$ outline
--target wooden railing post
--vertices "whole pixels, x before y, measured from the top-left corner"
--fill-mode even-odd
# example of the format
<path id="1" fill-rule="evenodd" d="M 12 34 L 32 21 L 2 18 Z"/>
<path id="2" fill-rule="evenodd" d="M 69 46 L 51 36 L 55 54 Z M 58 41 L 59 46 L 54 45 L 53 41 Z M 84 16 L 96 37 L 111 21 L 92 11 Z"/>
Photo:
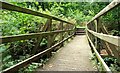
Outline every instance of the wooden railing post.
<path id="1" fill-rule="evenodd" d="M 88 32 L 88 34 L 92 42 L 94 42 L 94 39 L 92 34 Z M 91 22 L 88 26 L 92 31 L 93 29 L 92 23 Z"/>
<path id="2" fill-rule="evenodd" d="M 47 36 L 47 42 L 48 40 L 47 47 L 48 48 L 50 48 L 52 45 L 52 35 L 51 34 Z M 52 29 L 52 19 L 49 19 L 48 31 L 50 31 L 51 33 Z M 50 57 L 51 53 L 51 51 L 47 53 L 47 57 Z"/>
<path id="3" fill-rule="evenodd" d="M 60 33 L 60 40 L 61 42 L 64 38 L 63 37 L 63 33 Z M 63 30 L 63 22 L 60 22 L 60 29 Z M 60 47 L 64 46 L 63 45 L 63 43 L 61 43 Z"/>
<path id="4" fill-rule="evenodd" d="M 50 48 L 52 43 L 52 39 L 51 41 L 52 35 L 50 35 L 52 34 L 48 35 L 47 39 L 48 37 L 48 41 L 47 48 Z M 51 33 L 52 27 L 52 19 L 49 19 L 48 31 L 50 31 Z"/>
<path id="5" fill-rule="evenodd" d="M 100 23 L 100 18 L 97 18 L 96 21 L 95 26 L 96 24 L 95 31 L 99 33 L 100 33 L 100 26 L 101 28 Z M 95 38 L 95 46 L 98 52 L 100 53 L 100 41 L 96 36 Z"/>
<path id="6" fill-rule="evenodd" d="M 67 32 L 64 32 L 63 34 L 63 38 L 66 38 Z M 64 28 L 64 30 L 67 30 L 67 27 L 65 23 Z"/>
<path id="7" fill-rule="evenodd" d="M 74 29 L 74 31 L 71 31 L 70 35 L 74 34 L 75 36 L 76 28 L 72 23 L 71 25 L 71 29 Z"/>
<path id="8" fill-rule="evenodd" d="M 76 32 L 76 28 L 75 25 L 71 24 L 71 27 L 69 27 L 75 31 L 71 31 L 70 35 L 71 33 L 71 35 L 74 34 L 75 36 Z"/>

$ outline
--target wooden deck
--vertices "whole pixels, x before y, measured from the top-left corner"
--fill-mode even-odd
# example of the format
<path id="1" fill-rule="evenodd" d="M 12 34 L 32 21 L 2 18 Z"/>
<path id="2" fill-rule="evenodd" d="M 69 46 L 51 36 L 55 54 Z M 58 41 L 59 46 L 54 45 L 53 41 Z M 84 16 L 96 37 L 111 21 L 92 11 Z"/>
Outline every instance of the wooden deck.
<path id="1" fill-rule="evenodd" d="M 42 71 L 95 71 L 97 70 L 93 68 L 93 65 L 91 61 L 90 60 L 92 54 L 91 51 L 90 47 L 87 40 L 86 35 L 76 35 L 73 40 L 72 40 L 67 44 L 59 50 L 57 52 L 48 62 L 48 63 L 45 64 L 42 68 L 38 69 L 37 68 L 37 72 Z"/>

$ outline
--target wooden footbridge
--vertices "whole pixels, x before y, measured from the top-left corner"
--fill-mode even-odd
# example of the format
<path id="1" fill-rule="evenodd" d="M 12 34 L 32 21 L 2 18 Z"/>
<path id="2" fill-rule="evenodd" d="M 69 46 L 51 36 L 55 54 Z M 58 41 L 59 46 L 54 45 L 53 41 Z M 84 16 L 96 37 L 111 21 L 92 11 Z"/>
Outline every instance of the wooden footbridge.
<path id="1" fill-rule="evenodd" d="M 81 28 L 77 28 L 75 27 L 75 23 L 73 23 L 60 19 L 56 17 L 45 14 L 28 9 L 20 7 L 4 2 L 0 2 L 1 5 L 2 3 L 2 7 L 3 11 L 4 9 L 6 10 L 19 12 L 36 16 L 40 17 L 45 18 L 47 19 L 46 23 L 38 33 L 33 33 L 17 35 L 7 36 L 1 36 L 0 39 L 3 42 L 0 42 L 0 44 L 8 43 L 23 40 L 28 40 L 34 38 L 38 39 L 37 40 L 37 42 L 34 47 L 32 53 L 32 55 L 28 58 L 6 69 L 1 71 L 1 72 L 6 73 L 14 72 L 19 70 L 19 69 L 24 67 L 31 63 L 32 62 L 37 60 L 43 57 L 44 56 L 50 56 L 53 51 L 58 50 L 57 52 L 51 59 L 43 68 L 44 69 L 38 69 L 38 71 L 46 70 L 49 71 L 91 71 L 95 71 L 97 70 L 92 67 L 92 64 L 89 59 L 91 57 L 90 55 L 92 54 L 91 49 L 95 54 L 102 67 L 104 70 L 105 71 L 111 72 L 111 71 L 101 56 L 101 50 L 104 49 L 107 51 L 108 55 L 113 56 L 117 59 L 118 62 L 120 62 L 120 45 L 119 40 L 120 42 L 120 37 L 116 36 L 109 35 L 108 32 L 103 24 L 101 24 L 101 20 L 100 17 L 105 15 L 106 14 L 111 10 L 112 10 L 117 7 L 120 6 L 120 2 L 117 0 L 113 0 L 113 1 L 90 20 L 86 25 L 86 27 Z M 48 43 L 47 44 L 47 49 L 44 50 L 40 52 L 38 52 L 39 48 L 39 44 L 40 44 L 43 38 L 46 38 Z M 64 45 L 67 40 L 71 39 L 72 37 L 72 39 L 68 44 Z M 57 39 L 55 38 L 59 36 L 59 41 L 57 42 L 54 41 Z M 52 23 L 54 21 L 58 21 L 58 25 L 57 23 L 56 25 Z M 51 27 L 55 26 L 56 28 L 54 29 Z M 101 48 L 101 46 L 103 47 L 105 48 Z"/>

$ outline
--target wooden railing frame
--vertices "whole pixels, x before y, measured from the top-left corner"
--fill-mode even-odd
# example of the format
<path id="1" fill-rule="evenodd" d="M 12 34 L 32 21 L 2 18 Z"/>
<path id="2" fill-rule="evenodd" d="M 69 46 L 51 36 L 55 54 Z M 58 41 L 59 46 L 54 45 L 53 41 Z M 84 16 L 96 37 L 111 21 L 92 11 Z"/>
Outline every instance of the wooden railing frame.
<path id="1" fill-rule="evenodd" d="M 103 66 L 105 71 L 108 71 L 108 73 L 111 73 L 111 71 L 107 65 L 102 58 L 96 49 L 96 48 L 92 42 L 88 35 L 88 32 L 86 32 L 87 34 L 86 35 L 88 39 L 88 40 L 90 43 L 95 53 L 95 54 L 99 61 L 102 65 Z"/>
<path id="2" fill-rule="evenodd" d="M 109 35 L 101 33 L 98 33 L 88 29 L 86 30 L 98 38 L 100 38 L 100 39 L 110 43 L 116 46 L 120 46 L 120 43 L 117 42 L 120 41 L 120 37 L 116 36 Z"/>
<path id="3" fill-rule="evenodd" d="M 113 51 L 113 48 L 118 47 L 120 47 L 120 42 L 119 44 L 120 40 L 120 37 L 116 36 L 108 35 L 108 33 L 105 27 L 101 24 L 100 19 L 100 17 L 105 15 L 107 13 L 120 5 L 120 2 L 117 0 L 113 0 L 112 2 L 97 14 L 92 18 L 93 19 L 89 21 L 86 25 L 86 33 L 88 40 L 92 46 L 93 49 L 95 53 L 97 58 L 102 65 L 104 70 L 108 72 L 112 72 L 111 71 L 102 58 L 99 54 L 100 54 L 100 47 L 97 46 L 99 46 L 99 42 L 97 42 L 102 40 L 102 42 L 105 42 L 106 47 L 108 52 L 109 52 L 110 55 L 112 55 L 111 51 L 112 51 Z M 118 59 L 120 59 L 120 58 L 117 57 L 120 55 L 116 54 L 115 55 L 115 57 Z M 94 23 L 93 22 L 96 24 L 94 26 L 90 26 Z M 95 44 L 92 43 L 95 42 Z M 111 48 L 112 50 L 110 51 Z M 95 20 L 96 22 L 94 22 Z M 113 52 L 115 53 L 115 51 Z M 102 32 L 104 33 L 101 33 Z"/>
<path id="4" fill-rule="evenodd" d="M 35 11 L 28 9 L 17 6 L 11 4 L 1 1 L 0 0 L 0 4 L 2 4 L 2 7 L 0 8 L 12 11 L 15 11 L 23 13 L 30 14 L 36 16 L 43 17 L 44 18 L 51 19 L 59 21 L 70 24 L 74 24 L 69 22 L 68 22 L 64 20 L 57 18 L 57 17 L 45 14 Z"/>
<path id="5" fill-rule="evenodd" d="M 76 28 L 74 24 L 70 22 L 68 22 L 64 20 L 60 19 L 56 17 L 45 14 L 39 12 L 24 8 L 17 6 L 1 1 L 0 0 L 0 4 L 2 4 L 2 7 L 0 8 L 5 9 L 11 11 L 22 12 L 20 13 L 30 14 L 35 16 L 44 17 L 42 18 L 47 18 L 48 20 L 44 26 L 41 33 L 40 31 L 39 33 L 39 31 L 36 33 L 22 34 L 18 35 L 4 36 L 0 36 L 0 40 L 2 40 L 2 42 L 0 42 L 0 44 L 8 43 L 22 40 L 28 40 L 33 38 L 37 38 L 38 40 L 37 44 L 36 42 L 34 49 L 36 50 L 33 50 L 33 56 L 29 57 L 31 58 L 25 59 L 25 60 L 18 63 L 4 70 L 1 71 L 4 73 L 15 72 L 19 69 L 31 63 L 31 62 L 36 60 L 42 56 L 51 53 L 51 51 L 55 49 L 56 46 L 61 46 L 63 45 L 63 41 L 64 42 L 70 38 L 75 34 L 75 30 Z M 36 54 L 35 55 L 39 42 L 40 44 L 39 40 L 40 42 L 44 37 L 48 37 L 47 40 L 48 40 L 48 44 L 47 45 L 48 49 L 45 50 Z M 58 30 L 52 31 L 52 20 L 56 20 L 60 22 L 60 24 L 59 24 L 61 28 Z M 57 35 L 57 34 L 61 34 L 60 37 L 60 41 L 56 44 L 52 46 L 51 42 L 53 42 L 53 41 Z M 63 24 L 66 23 L 69 28 L 65 29 L 63 29 Z M 64 33 L 66 36 L 67 37 L 63 37 Z M 51 36 L 54 35 L 54 37 Z"/>
<path id="6" fill-rule="evenodd" d="M 37 38 L 37 41 L 32 51 L 33 51 L 32 54 L 35 54 L 39 46 L 39 45 L 44 37 L 45 36 L 40 36 L 42 37 Z M 44 27 L 40 30 L 44 32 L 48 31 L 48 27 L 50 23 L 51 22 L 53 22 L 49 20 L 51 19 L 48 19 L 45 24 Z"/>
<path id="7" fill-rule="evenodd" d="M 74 29 L 70 30 L 59 30 L 53 31 L 49 32 L 51 31 L 45 32 L 36 33 L 26 34 L 17 35 L 9 36 L 4 36 L 0 37 L 0 40 L 2 40 L 2 42 L 0 42 L 0 44 L 11 42 L 15 42 L 16 41 L 29 39 L 33 38 L 37 38 L 42 36 L 46 36 L 52 34 L 62 33 L 70 31 L 74 31 Z"/>
<path id="8" fill-rule="evenodd" d="M 110 56 L 114 56 L 118 59 L 119 63 L 120 61 L 119 53 L 115 53 L 119 51 L 117 50 L 119 49 L 120 50 L 119 48 L 117 49 L 116 46 L 113 45 L 113 44 L 106 42 L 105 43 L 107 50 L 105 50 L 109 52 L 108 53 Z M 102 29 L 101 29 L 104 34 L 108 34 L 108 32 L 104 25 L 102 23 Z M 119 41 L 118 42 L 119 44 Z M 111 54 L 109 54 L 109 53 L 110 53 Z"/>
<path id="9" fill-rule="evenodd" d="M 107 13 L 111 10 L 118 6 L 120 3 L 120 1 L 118 0 L 113 0 L 111 3 L 102 10 L 91 19 L 93 20 L 91 20 L 86 24 L 88 24 L 95 20 L 101 16 L 106 14 Z"/>
<path id="10" fill-rule="evenodd" d="M 27 65 L 28 64 L 29 64 L 33 61 L 34 61 L 47 53 L 52 50 L 53 50 L 53 48 L 57 47 L 59 45 L 73 36 L 75 34 L 73 34 L 69 36 L 58 43 L 47 49 L 29 58 L 21 62 L 17 63 L 17 64 L 10 67 L 2 71 L 4 73 L 8 73 L 12 72 L 12 73 L 17 71 L 19 69 Z"/>

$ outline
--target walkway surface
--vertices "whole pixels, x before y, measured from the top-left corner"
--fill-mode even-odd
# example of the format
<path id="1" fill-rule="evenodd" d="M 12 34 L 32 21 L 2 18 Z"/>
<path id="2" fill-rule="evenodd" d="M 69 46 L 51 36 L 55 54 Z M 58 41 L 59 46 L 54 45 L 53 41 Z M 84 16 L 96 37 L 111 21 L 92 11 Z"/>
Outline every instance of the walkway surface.
<path id="1" fill-rule="evenodd" d="M 43 66 L 44 67 L 36 70 L 38 71 L 95 71 L 97 70 L 93 68 L 93 65 L 91 61 L 90 60 L 92 54 L 91 51 L 90 47 L 87 40 L 86 35 L 82 35 L 78 36 L 75 36 L 73 40 L 72 40 L 58 51 L 48 62 L 48 63 Z"/>

